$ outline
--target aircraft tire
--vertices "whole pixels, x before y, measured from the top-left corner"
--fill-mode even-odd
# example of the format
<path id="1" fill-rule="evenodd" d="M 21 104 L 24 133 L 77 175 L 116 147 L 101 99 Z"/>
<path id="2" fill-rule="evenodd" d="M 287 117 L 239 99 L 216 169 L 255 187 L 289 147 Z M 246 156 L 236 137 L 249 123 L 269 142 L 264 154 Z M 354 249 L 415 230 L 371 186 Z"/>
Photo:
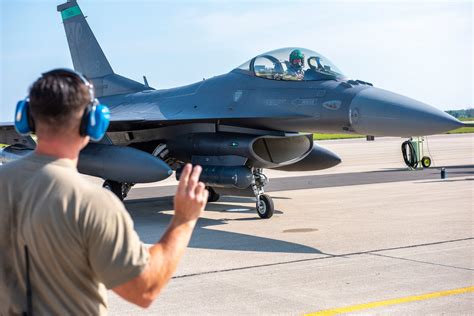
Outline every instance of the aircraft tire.
<path id="1" fill-rule="evenodd" d="M 431 158 L 427 156 L 425 156 L 421 159 L 421 163 L 424 168 L 429 168 L 431 165 Z"/>
<path id="2" fill-rule="evenodd" d="M 206 187 L 207 191 L 208 189 L 209 194 L 208 198 L 208 202 L 217 202 L 219 200 L 220 196 L 220 194 L 216 193 L 214 189 L 211 187 Z"/>
<path id="3" fill-rule="evenodd" d="M 103 185 L 104 188 L 110 191 L 116 195 L 121 201 L 123 201 L 125 197 L 124 198 L 122 187 L 122 183 L 110 180 L 106 180 Z"/>
<path id="4" fill-rule="evenodd" d="M 256 209 L 257 209 L 257 213 L 261 219 L 267 219 L 272 217 L 274 213 L 274 206 L 272 198 L 268 195 L 264 194 L 260 196 L 260 202 L 257 202 Z"/>

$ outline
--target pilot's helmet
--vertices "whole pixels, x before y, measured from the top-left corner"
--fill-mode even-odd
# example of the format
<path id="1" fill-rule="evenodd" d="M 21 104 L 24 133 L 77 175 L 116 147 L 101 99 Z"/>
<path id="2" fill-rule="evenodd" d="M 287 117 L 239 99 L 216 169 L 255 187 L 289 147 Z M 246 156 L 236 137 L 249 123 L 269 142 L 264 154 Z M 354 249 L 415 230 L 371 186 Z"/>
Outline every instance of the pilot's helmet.
<path id="1" fill-rule="evenodd" d="M 290 54 L 289 58 L 290 64 L 295 68 L 299 68 L 297 69 L 304 67 L 304 54 L 298 49 L 294 49 Z"/>

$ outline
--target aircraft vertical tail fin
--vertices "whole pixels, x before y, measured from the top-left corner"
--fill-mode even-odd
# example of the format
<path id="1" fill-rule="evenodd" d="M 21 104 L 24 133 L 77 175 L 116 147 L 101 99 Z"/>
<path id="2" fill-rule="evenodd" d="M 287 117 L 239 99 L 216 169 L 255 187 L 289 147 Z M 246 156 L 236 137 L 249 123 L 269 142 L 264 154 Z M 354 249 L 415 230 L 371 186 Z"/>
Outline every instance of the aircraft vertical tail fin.
<path id="1" fill-rule="evenodd" d="M 71 0 L 58 6 L 57 9 L 61 14 L 73 63 L 75 69 L 89 78 L 94 78 L 113 74 L 113 70 L 95 37 L 82 12 L 75 0 Z"/>
<path id="2" fill-rule="evenodd" d="M 100 97 L 135 92 L 152 89 L 151 88 L 130 79 L 115 74 L 104 53 L 87 22 L 76 0 L 67 0 L 67 2 L 57 6 L 58 13 L 60 12 L 64 26 L 74 68 L 76 70 L 83 74 L 88 78 L 93 81 L 97 97 Z"/>

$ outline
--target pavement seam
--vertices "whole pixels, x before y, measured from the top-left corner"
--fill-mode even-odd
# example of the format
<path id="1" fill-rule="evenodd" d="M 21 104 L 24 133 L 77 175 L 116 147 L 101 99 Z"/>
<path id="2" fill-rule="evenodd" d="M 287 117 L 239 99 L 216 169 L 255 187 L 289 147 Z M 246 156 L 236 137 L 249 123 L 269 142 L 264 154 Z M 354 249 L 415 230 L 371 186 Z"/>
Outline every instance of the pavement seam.
<path id="1" fill-rule="evenodd" d="M 210 274 L 214 274 L 228 272 L 260 268 L 304 262 L 320 260 L 334 258 L 345 258 L 353 256 L 370 254 L 368 255 L 375 255 L 375 253 L 396 250 L 407 249 L 428 246 L 438 245 L 442 244 L 458 242 L 463 241 L 474 240 L 474 236 L 465 238 L 450 240 L 427 243 L 412 245 L 395 247 L 380 249 L 365 251 L 342 254 L 337 255 L 333 254 L 321 253 L 323 256 L 312 258 L 293 260 L 281 262 L 272 263 L 257 265 L 234 268 L 225 269 L 208 271 L 196 273 L 187 274 L 179 275 L 172 277 L 172 279 L 177 279 L 198 276 Z"/>
<path id="2" fill-rule="evenodd" d="M 419 260 L 411 259 L 401 257 L 391 256 L 374 253 L 368 253 L 368 255 L 376 256 L 381 257 L 387 258 L 400 260 L 407 261 L 424 264 L 432 265 L 450 268 L 463 270 L 474 271 L 474 269 L 462 267 L 455 266 L 442 264 L 430 262 L 423 261 Z"/>

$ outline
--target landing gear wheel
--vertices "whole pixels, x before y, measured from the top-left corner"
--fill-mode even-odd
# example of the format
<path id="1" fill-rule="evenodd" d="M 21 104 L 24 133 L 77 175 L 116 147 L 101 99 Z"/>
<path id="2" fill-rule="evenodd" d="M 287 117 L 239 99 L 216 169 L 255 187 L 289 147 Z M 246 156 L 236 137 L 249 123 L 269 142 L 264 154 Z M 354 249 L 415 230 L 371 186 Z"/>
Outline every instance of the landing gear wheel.
<path id="1" fill-rule="evenodd" d="M 112 192 L 122 201 L 125 199 L 132 185 L 111 180 L 106 180 L 103 185 L 104 188 Z"/>
<path id="2" fill-rule="evenodd" d="M 427 156 L 424 156 L 421 161 L 422 166 L 425 168 L 429 168 L 431 165 L 431 158 Z"/>
<path id="3" fill-rule="evenodd" d="M 207 191 L 208 189 L 209 194 L 208 198 L 208 202 L 215 202 L 219 200 L 220 196 L 220 194 L 216 193 L 214 189 L 211 187 L 206 187 Z"/>
<path id="4" fill-rule="evenodd" d="M 274 205 L 272 199 L 269 195 L 265 194 L 264 194 L 257 198 L 257 203 L 256 207 L 258 215 L 263 219 L 267 219 L 272 217 L 274 213 Z"/>

